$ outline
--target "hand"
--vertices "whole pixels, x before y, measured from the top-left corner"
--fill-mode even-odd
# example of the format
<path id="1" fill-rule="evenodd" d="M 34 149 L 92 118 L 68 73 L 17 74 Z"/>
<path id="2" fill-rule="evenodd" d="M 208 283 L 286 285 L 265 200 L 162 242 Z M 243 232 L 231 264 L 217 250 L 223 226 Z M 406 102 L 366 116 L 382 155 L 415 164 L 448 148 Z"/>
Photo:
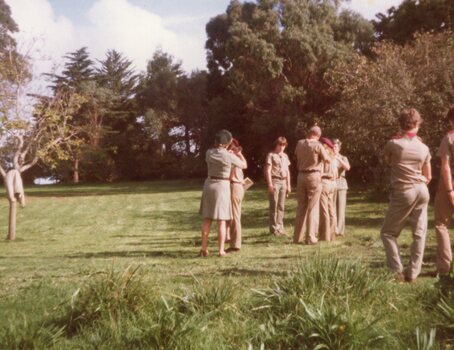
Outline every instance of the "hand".
<path id="1" fill-rule="evenodd" d="M 452 191 L 448 193 L 448 196 L 452 205 L 454 206 L 454 191 Z"/>
<path id="2" fill-rule="evenodd" d="M 274 186 L 273 185 L 269 185 L 268 188 L 268 193 L 270 194 L 274 194 Z"/>

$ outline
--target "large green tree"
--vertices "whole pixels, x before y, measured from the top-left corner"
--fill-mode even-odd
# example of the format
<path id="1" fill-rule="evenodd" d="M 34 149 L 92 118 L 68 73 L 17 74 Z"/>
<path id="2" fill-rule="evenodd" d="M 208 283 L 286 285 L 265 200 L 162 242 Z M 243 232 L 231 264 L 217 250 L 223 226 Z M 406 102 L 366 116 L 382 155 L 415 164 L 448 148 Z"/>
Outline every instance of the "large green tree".
<path id="1" fill-rule="evenodd" d="M 138 75 L 136 74 L 131 61 L 115 50 L 109 50 L 104 60 L 99 61 L 100 65 L 96 70 L 96 78 L 98 85 L 110 91 L 111 95 L 111 105 L 108 111 L 105 111 L 108 115 L 105 121 L 105 125 L 107 132 L 102 140 L 102 144 L 110 158 L 114 159 L 115 165 L 114 173 L 110 174 L 112 178 L 125 177 L 129 176 L 130 170 L 134 165 L 131 161 L 131 153 L 135 146 L 134 140 L 140 131 L 137 121 L 137 114 L 135 100 L 135 92 L 138 81 Z"/>
<path id="2" fill-rule="evenodd" d="M 340 1 L 316 0 L 260 0 L 256 2 L 232 1 L 224 14 L 215 17 L 206 25 L 209 77 L 208 86 L 211 101 L 210 128 L 228 127 L 239 137 L 250 153 L 252 168 L 262 162 L 261 156 L 271 145 L 272 140 L 283 133 L 293 141 L 302 136 L 308 126 L 320 119 L 335 101 L 325 80 L 325 73 L 339 61 L 349 60 L 355 53 L 365 53 L 373 40 L 373 29 L 370 23 L 355 13 L 340 10 Z"/>
<path id="3" fill-rule="evenodd" d="M 413 39 L 414 35 L 419 32 L 440 32 L 454 29 L 454 1 L 450 0 L 405 0 L 397 7 L 391 7 L 385 14 L 379 13 L 374 23 L 378 38 L 382 40 L 391 40 L 400 44 L 404 44 Z"/>
<path id="4" fill-rule="evenodd" d="M 416 108 L 422 115 L 425 121 L 422 127 L 421 136 L 434 154 L 446 129 L 444 117 L 448 108 L 454 103 L 454 37 L 451 32 L 438 34 L 428 34 L 418 35 L 414 41 L 403 46 L 387 42 L 377 45 L 374 51 L 375 59 L 368 59 L 358 55 L 353 63 L 340 63 L 329 74 L 334 93 L 338 94 L 338 101 L 333 107 L 331 114 L 333 122 L 328 126 L 331 132 L 345 141 L 344 146 L 345 151 L 351 158 L 355 171 L 368 180 L 374 179 L 378 181 L 384 178 L 381 152 L 386 141 L 398 132 L 397 117 L 402 110 L 408 108 Z"/>

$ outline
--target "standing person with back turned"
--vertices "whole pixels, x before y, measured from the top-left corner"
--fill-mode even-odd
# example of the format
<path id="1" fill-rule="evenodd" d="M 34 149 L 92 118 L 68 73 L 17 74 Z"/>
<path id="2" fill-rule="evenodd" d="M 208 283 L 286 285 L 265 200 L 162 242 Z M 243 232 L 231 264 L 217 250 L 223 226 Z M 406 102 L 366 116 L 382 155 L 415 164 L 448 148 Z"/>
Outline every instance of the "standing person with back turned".
<path id="1" fill-rule="evenodd" d="M 414 109 L 403 111 L 399 118 L 401 133 L 388 142 L 384 149 L 385 162 L 391 167 L 391 191 L 389 207 L 381 231 L 381 236 L 386 253 L 388 266 L 391 271 L 396 274 L 396 281 L 402 281 L 413 282 L 420 273 L 423 259 L 428 220 L 427 211 L 430 197 L 427 185 L 431 179 L 431 158 L 429 149 L 417 136 L 422 120 L 418 112 Z M 410 264 L 404 272 L 400 257 L 400 252 L 396 240 L 408 219 L 411 225 L 413 240 L 411 247 Z"/>
<path id="2" fill-rule="evenodd" d="M 232 220 L 227 226 L 227 235 L 230 239 L 230 247 L 226 250 L 229 252 L 235 252 L 241 250 L 242 236 L 241 216 L 242 208 L 242 204 L 245 192 L 243 184 L 244 180 L 244 174 L 242 169 L 236 166 L 232 166 L 231 173 L 231 192 L 232 214 Z M 233 154 L 239 157 L 239 154 L 242 154 L 242 148 L 237 140 L 233 139 L 228 149 Z"/>
<path id="3" fill-rule="evenodd" d="M 241 152 L 236 154 L 231 153 L 227 150 L 232 140 L 232 136 L 230 132 L 226 130 L 220 130 L 215 137 L 215 147 L 206 151 L 206 161 L 208 169 L 208 176 L 205 181 L 201 203 L 200 212 L 203 216 L 202 233 L 202 243 L 200 255 L 204 257 L 208 256 L 208 237 L 212 221 L 217 220 L 219 255 L 221 257 L 226 255 L 224 248 L 226 232 L 226 223 L 232 219 L 231 192 L 231 170 L 233 165 L 243 170 L 247 168 L 247 163 Z"/>
<path id="4" fill-rule="evenodd" d="M 291 184 L 289 168 L 290 162 L 288 156 L 284 152 L 287 145 L 287 141 L 285 137 L 278 137 L 274 143 L 274 150 L 267 155 L 265 168 L 266 180 L 268 185 L 269 201 L 269 225 L 270 233 L 276 236 L 286 235 L 284 228 L 284 220 L 285 200 L 287 196 L 291 191 Z"/>
<path id="5" fill-rule="evenodd" d="M 319 236 L 321 240 L 327 241 L 331 241 L 335 239 L 337 224 L 334 198 L 337 185 L 336 181 L 338 174 L 337 164 L 333 161 L 332 162 L 323 164 L 322 179 L 322 190 L 320 200 L 320 223 Z M 326 138 L 321 138 L 321 142 L 324 146 L 328 154 L 332 157 L 334 157 L 334 145 L 330 139 Z"/>
<path id="6" fill-rule="evenodd" d="M 342 144 L 339 139 L 334 139 L 334 148 L 335 158 L 334 163 L 336 164 L 338 171 L 337 184 L 337 188 L 335 193 L 334 200 L 336 211 L 337 225 L 336 234 L 340 236 L 344 236 L 346 227 L 345 223 L 347 199 L 348 184 L 346 178 L 346 172 L 350 171 L 351 167 L 347 157 L 340 153 Z"/>
<path id="7" fill-rule="evenodd" d="M 448 228 L 452 221 L 452 216 L 454 212 L 454 191 L 453 187 L 454 163 L 454 107 L 448 111 L 447 118 L 450 124 L 452 130 L 444 137 L 439 148 L 438 155 L 441 159 L 441 177 L 435 200 L 435 223 L 437 243 L 437 272 L 444 275 L 450 271 L 452 260 L 452 253 L 450 237 Z"/>
<path id="8" fill-rule="evenodd" d="M 307 244 L 316 244 L 318 241 L 316 237 L 319 229 L 320 201 L 320 197 L 322 189 L 322 182 L 321 175 L 323 163 L 332 161 L 323 146 L 319 141 L 322 133 L 318 126 L 314 126 L 310 130 L 307 138 L 299 141 L 296 147 L 295 152 L 297 160 L 298 173 L 297 184 L 297 197 L 298 205 L 297 209 L 294 236 L 294 244 L 302 243 L 304 239 Z M 305 238 L 304 234 L 305 225 L 307 228 Z"/>

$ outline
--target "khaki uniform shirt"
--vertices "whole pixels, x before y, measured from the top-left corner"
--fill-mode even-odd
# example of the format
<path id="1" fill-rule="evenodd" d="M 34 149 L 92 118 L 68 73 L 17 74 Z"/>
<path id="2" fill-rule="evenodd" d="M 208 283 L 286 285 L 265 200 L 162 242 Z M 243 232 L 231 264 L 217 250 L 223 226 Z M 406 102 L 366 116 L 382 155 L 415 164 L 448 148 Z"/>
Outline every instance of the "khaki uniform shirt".
<path id="1" fill-rule="evenodd" d="M 454 131 L 450 131 L 442 140 L 437 155 L 440 159 L 445 159 L 449 160 L 450 165 L 452 174 L 454 177 Z"/>
<path id="2" fill-rule="evenodd" d="M 231 175 L 232 166 L 242 168 L 243 163 L 241 159 L 224 148 L 215 148 L 209 149 L 206 153 L 206 161 L 208 168 L 208 177 L 215 177 L 229 179 Z"/>
<path id="3" fill-rule="evenodd" d="M 391 167 L 391 183 L 392 187 L 426 183 L 427 179 L 422 174 L 422 167 L 430 162 L 431 158 L 429 148 L 416 136 L 411 138 L 406 135 L 404 136 L 397 136 L 388 142 L 385 146 L 384 152 L 385 160 Z"/>
<path id="4" fill-rule="evenodd" d="M 232 166 L 231 175 L 230 179 L 231 179 L 232 182 L 237 183 L 243 183 L 244 179 L 244 175 L 243 170 L 236 166 Z"/>
<path id="5" fill-rule="evenodd" d="M 319 141 L 311 139 L 305 139 L 299 141 L 297 145 L 295 150 L 295 154 L 297 158 L 297 167 L 299 172 L 306 171 L 322 171 L 322 163 L 331 160 L 327 152 Z"/>
<path id="6" fill-rule="evenodd" d="M 339 161 L 337 160 L 336 160 L 332 162 L 334 162 L 338 170 L 337 188 L 340 190 L 348 190 L 348 184 L 346 178 L 346 169 L 342 167 Z M 342 161 L 350 165 L 350 164 L 347 157 L 340 155 Z"/>
<path id="7" fill-rule="evenodd" d="M 287 178 L 289 171 L 289 165 L 291 164 L 288 157 L 286 153 L 279 154 L 274 152 L 270 152 L 267 156 L 266 161 L 266 165 L 271 166 L 271 177 Z"/>
<path id="8" fill-rule="evenodd" d="M 323 163 L 323 169 L 322 176 L 325 180 L 326 179 L 334 181 L 337 179 L 338 175 L 337 165 L 335 162 L 331 162 L 329 163 Z"/>

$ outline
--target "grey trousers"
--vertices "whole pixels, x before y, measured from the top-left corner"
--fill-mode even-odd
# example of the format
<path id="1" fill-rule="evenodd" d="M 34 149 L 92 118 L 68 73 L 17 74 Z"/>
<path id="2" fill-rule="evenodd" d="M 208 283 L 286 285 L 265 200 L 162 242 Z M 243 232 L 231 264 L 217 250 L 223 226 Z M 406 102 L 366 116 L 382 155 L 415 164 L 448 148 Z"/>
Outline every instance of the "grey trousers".
<path id="1" fill-rule="evenodd" d="M 393 189 L 390 198 L 389 208 L 385 218 L 381 232 L 381 236 L 386 252 L 388 269 L 395 273 L 400 273 L 404 272 L 400 257 L 400 252 L 396 241 L 400 234 L 408 219 L 412 228 L 413 241 L 411 245 L 411 253 L 410 262 L 405 271 L 406 278 L 414 279 L 420 274 L 423 258 L 428 220 L 427 214 L 428 204 L 430 197 L 428 189 L 425 184 L 418 184 L 400 189 Z"/>
<path id="2" fill-rule="evenodd" d="M 278 233 L 284 233 L 284 216 L 286 195 L 287 187 L 286 180 L 273 179 L 273 184 L 274 190 L 273 194 L 269 194 L 269 229 L 271 234 Z"/>
<path id="3" fill-rule="evenodd" d="M 346 216 L 347 194 L 347 190 L 338 190 L 337 189 L 335 198 L 336 196 L 335 203 L 336 201 L 337 225 L 336 234 L 341 235 L 345 235 L 346 226 L 345 222 L 346 220 Z"/>

